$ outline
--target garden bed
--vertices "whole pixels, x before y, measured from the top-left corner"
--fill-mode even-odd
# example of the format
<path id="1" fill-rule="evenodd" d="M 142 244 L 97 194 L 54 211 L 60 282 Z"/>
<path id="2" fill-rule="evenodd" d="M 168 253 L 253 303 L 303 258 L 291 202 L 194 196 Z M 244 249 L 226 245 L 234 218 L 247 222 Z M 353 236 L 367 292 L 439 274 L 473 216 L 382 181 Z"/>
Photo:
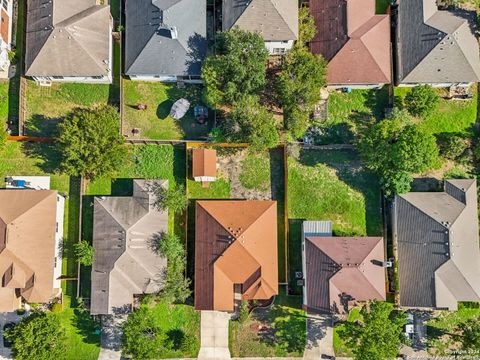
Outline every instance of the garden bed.
<path id="1" fill-rule="evenodd" d="M 302 299 L 299 297 L 285 296 L 285 290 L 281 288 L 281 294 L 277 296 L 272 307 L 268 308 L 258 308 L 253 311 L 247 319 L 242 322 L 236 320 L 230 322 L 230 350 L 232 357 L 302 357 L 306 344 L 306 317 L 305 313 L 301 308 Z"/>
<path id="2" fill-rule="evenodd" d="M 172 140 L 185 139 L 192 140 L 205 139 L 210 131 L 213 123 L 213 114 L 211 111 L 209 121 L 205 124 L 199 124 L 195 119 L 193 110 L 196 105 L 201 104 L 201 97 L 202 87 L 198 85 L 186 85 L 181 89 L 175 84 L 167 84 L 159 82 L 153 82 L 135 81 L 123 79 L 124 100 L 123 106 L 124 112 L 123 127 L 122 131 L 125 136 L 146 139 L 161 139 Z M 181 98 L 186 98 L 190 103 L 190 108 L 186 115 L 180 120 L 175 120 L 169 116 L 172 105 Z M 138 104 L 146 105 L 146 110 L 137 110 Z M 134 128 L 139 133 L 134 135 L 133 130 Z"/>
<path id="3" fill-rule="evenodd" d="M 333 233 L 338 236 L 382 236 L 381 213 L 381 201 L 378 181 L 375 175 L 365 169 L 354 151 L 346 150 L 334 150 L 330 151 L 305 149 L 301 150 L 291 150 L 288 160 L 288 206 L 289 228 L 289 253 L 290 287 L 296 293 L 301 293 L 301 288 L 296 284 L 294 275 L 295 271 L 302 271 L 301 260 L 301 225 L 304 220 L 331 220 L 333 224 Z"/>

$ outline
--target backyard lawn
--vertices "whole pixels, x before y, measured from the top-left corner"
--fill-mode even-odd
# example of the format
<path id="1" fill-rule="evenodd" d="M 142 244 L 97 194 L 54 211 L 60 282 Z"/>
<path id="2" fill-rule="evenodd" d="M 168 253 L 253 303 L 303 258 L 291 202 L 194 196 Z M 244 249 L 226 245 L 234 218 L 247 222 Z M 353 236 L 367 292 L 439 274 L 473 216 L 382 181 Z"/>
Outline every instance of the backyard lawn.
<path id="1" fill-rule="evenodd" d="M 5 126 L 7 121 L 8 121 L 9 109 L 9 86 L 10 82 L 7 80 L 0 80 L 0 121 L 2 122 L 3 126 Z M 3 128 L 0 130 L 3 131 Z"/>
<path id="2" fill-rule="evenodd" d="M 75 108 L 90 108 L 96 105 L 108 104 L 110 85 L 102 84 L 53 83 L 51 87 L 44 87 L 36 85 L 34 81 L 28 79 L 26 90 L 26 103 L 27 113 L 25 123 L 25 135 L 32 136 L 55 136 L 57 133 L 57 124 L 72 112 Z"/>
<path id="3" fill-rule="evenodd" d="M 431 114 L 424 119 L 419 120 L 420 127 L 432 134 L 447 133 L 459 133 L 468 134 L 472 131 L 472 127 L 475 123 L 477 119 L 477 100 L 478 94 L 475 86 L 470 90 L 474 93 L 474 98 L 470 100 L 449 100 L 441 99 L 438 108 Z M 402 106 L 404 98 L 412 88 L 395 88 L 395 101 L 397 106 Z M 446 95 L 447 89 L 435 89 L 441 96 Z"/>
<path id="4" fill-rule="evenodd" d="M 453 350 L 458 348 L 459 344 L 455 340 L 453 335 L 458 333 L 457 327 L 461 324 L 471 319 L 475 319 L 480 322 L 480 308 L 470 308 L 461 303 L 460 303 L 457 312 L 443 311 L 437 312 L 437 316 L 436 316 L 427 322 L 428 349 L 431 354 L 440 355 L 451 355 Z"/>
<path id="5" fill-rule="evenodd" d="M 317 124 L 324 132 L 319 143 L 351 143 L 355 136 L 361 129 L 375 121 L 383 118 L 384 110 L 388 105 L 388 89 L 385 87 L 378 90 L 353 90 L 349 93 L 343 92 L 331 92 L 329 96 L 328 105 L 328 118 L 325 122 L 321 122 Z"/>
<path id="6" fill-rule="evenodd" d="M 295 293 L 300 293 L 301 289 L 294 282 L 294 271 L 301 271 L 301 223 L 305 220 L 331 220 L 333 224 L 333 233 L 338 236 L 377 236 L 382 235 L 381 217 L 381 203 L 379 187 L 375 176 L 364 169 L 355 152 L 347 150 L 327 151 L 321 150 L 302 150 L 299 155 L 288 157 L 288 206 L 289 228 L 289 256 L 291 288 Z"/>
<path id="7" fill-rule="evenodd" d="M 150 82 L 134 81 L 123 79 L 124 101 L 123 107 L 124 111 L 123 134 L 130 137 L 134 128 L 139 130 L 139 134 L 135 137 L 154 139 L 186 139 L 190 140 L 205 139 L 209 132 L 211 127 L 211 119 L 206 125 L 202 125 L 196 122 L 194 116 L 193 111 L 193 107 L 201 103 L 201 87 L 197 85 L 185 85 L 185 88 L 181 89 L 174 84 L 168 84 L 157 82 Z M 180 98 L 186 98 L 190 103 L 190 108 L 186 115 L 180 120 L 174 120 L 169 114 L 173 103 Z M 137 110 L 137 104 L 143 104 L 147 106 L 147 110 Z"/>
<path id="8" fill-rule="evenodd" d="M 238 321 L 230 321 L 230 350 L 232 357 L 302 357 L 306 343 L 306 318 L 305 313 L 301 308 L 302 298 L 297 296 L 285 296 L 285 290 L 281 288 L 281 294 L 276 297 L 274 304 L 271 308 L 260 308 L 253 310 L 248 319 L 242 322 Z"/>

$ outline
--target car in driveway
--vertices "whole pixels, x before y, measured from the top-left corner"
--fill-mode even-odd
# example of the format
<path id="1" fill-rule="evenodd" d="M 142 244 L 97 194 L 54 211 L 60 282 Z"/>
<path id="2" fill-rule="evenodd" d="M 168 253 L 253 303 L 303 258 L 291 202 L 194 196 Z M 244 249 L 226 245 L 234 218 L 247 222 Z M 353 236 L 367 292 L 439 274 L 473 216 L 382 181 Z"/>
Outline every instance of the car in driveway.
<path id="1" fill-rule="evenodd" d="M 3 330 L 2 335 L 6 333 L 5 332 L 14 328 L 16 324 L 12 322 L 8 322 L 10 323 L 6 323 L 3 327 Z M 3 337 L 3 347 L 5 347 L 10 348 L 12 344 L 10 340 L 8 340 L 4 335 Z"/>

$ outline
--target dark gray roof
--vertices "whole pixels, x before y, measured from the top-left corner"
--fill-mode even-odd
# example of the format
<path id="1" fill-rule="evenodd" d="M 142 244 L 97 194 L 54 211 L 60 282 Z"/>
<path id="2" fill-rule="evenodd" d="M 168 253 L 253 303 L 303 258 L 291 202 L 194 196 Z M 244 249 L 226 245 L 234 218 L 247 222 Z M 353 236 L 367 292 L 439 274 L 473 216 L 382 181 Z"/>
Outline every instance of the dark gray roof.
<path id="1" fill-rule="evenodd" d="M 156 181 L 134 180 L 133 197 L 96 197 L 94 201 L 94 216 L 93 245 L 95 249 L 94 263 L 92 268 L 91 289 L 91 314 L 110 314 L 118 310 L 123 310 L 131 306 L 134 294 L 150 293 L 158 291 L 161 287 L 158 277 L 166 266 L 166 260 L 154 252 L 151 245 L 152 238 L 158 233 L 167 231 L 168 225 L 168 213 L 160 212 L 153 206 L 154 196 L 151 189 L 153 185 L 167 186 L 167 181 Z"/>
<path id="2" fill-rule="evenodd" d="M 397 48 L 397 83 L 435 83 L 476 82 L 480 80 L 480 62 L 478 44 L 475 35 L 475 18 L 472 13 L 461 11 L 439 11 L 434 0 L 403 0 L 399 2 L 396 36 Z"/>
<path id="3" fill-rule="evenodd" d="M 126 28 L 125 71 L 126 75 L 200 75 L 201 63 L 206 55 L 206 0 L 126 0 L 125 7 Z"/>
<path id="4" fill-rule="evenodd" d="M 222 28 L 224 32 L 236 26 L 243 30 L 260 33 L 265 41 L 279 41 L 296 40 L 298 36 L 298 3 L 293 0 L 223 0 L 222 9 Z"/>
<path id="5" fill-rule="evenodd" d="M 26 40 L 25 57 L 25 72 L 27 76 L 103 76 L 108 75 L 110 68 L 111 18 L 109 7 L 104 5 L 96 5 L 96 0 L 27 0 Z"/>
<path id="6" fill-rule="evenodd" d="M 445 192 L 414 192 L 395 197 L 394 228 L 398 245 L 399 282 L 400 290 L 400 305 L 408 307 L 423 307 L 456 309 L 458 301 L 480 301 L 480 257 L 478 227 L 476 180 L 447 180 L 445 184 Z"/>

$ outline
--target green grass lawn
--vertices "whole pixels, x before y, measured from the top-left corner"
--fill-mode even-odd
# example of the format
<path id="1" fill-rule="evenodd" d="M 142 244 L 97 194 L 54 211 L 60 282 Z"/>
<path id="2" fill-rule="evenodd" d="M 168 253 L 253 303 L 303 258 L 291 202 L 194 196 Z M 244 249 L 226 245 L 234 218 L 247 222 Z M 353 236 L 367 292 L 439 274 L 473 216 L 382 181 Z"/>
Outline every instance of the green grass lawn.
<path id="1" fill-rule="evenodd" d="M 328 117 L 327 121 L 320 123 L 319 126 L 325 129 L 325 134 L 322 138 L 322 143 L 350 143 L 361 129 L 382 118 L 385 108 L 388 104 L 388 89 L 385 87 L 378 90 L 354 90 L 350 93 L 342 92 L 332 92 L 329 97 L 328 104 Z"/>
<path id="2" fill-rule="evenodd" d="M 451 350 L 455 342 L 451 335 L 457 333 L 457 327 L 461 324 L 471 319 L 476 319 L 480 322 L 480 308 L 469 308 L 460 303 L 457 311 L 441 311 L 438 316 L 428 321 L 427 326 L 428 344 L 429 352 L 438 355 L 448 355 L 452 353 L 447 350 Z"/>
<path id="3" fill-rule="evenodd" d="M 1 81 L 0 82 L 0 121 L 5 125 L 8 120 L 9 110 L 9 88 L 10 82 L 7 80 L 3 80 Z M 3 129 L 0 129 L 1 130 L 3 131 Z"/>
<path id="4" fill-rule="evenodd" d="M 379 186 L 375 176 L 364 169 L 355 152 L 348 151 L 302 150 L 298 161 L 290 156 L 288 160 L 288 206 L 289 228 L 289 270 L 292 290 L 296 293 L 300 293 L 301 289 L 294 282 L 294 271 L 301 271 L 301 223 L 305 220 L 331 220 L 333 224 L 333 230 L 335 235 L 351 236 L 355 235 L 362 236 L 366 235 L 377 236 L 382 234 L 381 217 L 381 204 Z"/>
<path id="5" fill-rule="evenodd" d="M 340 336 L 339 332 L 346 328 L 343 324 L 339 324 L 334 327 L 333 338 L 333 345 L 334 351 L 336 356 L 349 357 L 353 356 L 351 349 L 348 348 Z M 353 322 L 357 320 L 361 320 L 362 316 L 360 314 L 360 308 L 353 308 L 350 312 L 347 319 L 348 322 Z"/>
<path id="6" fill-rule="evenodd" d="M 32 136 L 55 136 L 57 133 L 57 124 L 76 108 L 90 108 L 96 105 L 100 105 L 107 104 L 110 96 L 110 85 L 106 84 L 53 83 L 51 87 L 43 87 L 36 85 L 34 81 L 30 80 L 27 83 L 26 95 L 27 113 L 25 124 L 25 135 Z"/>
<path id="7" fill-rule="evenodd" d="M 269 309 L 257 309 L 252 312 L 247 320 L 242 323 L 238 321 L 230 321 L 230 350 L 232 357 L 302 357 L 306 343 L 306 319 L 305 312 L 301 309 L 302 297 L 285 296 L 283 288 L 280 295 L 276 297 L 273 307 Z M 259 324 L 265 330 L 259 331 Z"/>
<path id="8" fill-rule="evenodd" d="M 133 81 L 125 79 L 123 82 L 124 94 L 124 114 L 123 133 L 128 136 L 132 135 L 132 129 L 136 128 L 140 129 L 139 137 L 151 139 L 186 139 L 191 140 L 200 139 L 204 139 L 210 130 L 210 125 L 200 125 L 194 120 L 193 108 L 201 102 L 201 87 L 197 85 L 186 85 L 184 89 L 180 89 L 174 84 L 168 84 L 157 82 L 149 82 Z M 186 115 L 179 121 L 175 120 L 169 116 L 170 110 L 174 102 L 181 98 L 186 98 L 191 104 L 190 109 Z M 137 104 L 147 104 L 147 110 L 136 110 Z M 210 120 L 207 124 L 211 124 Z"/>
<path id="9" fill-rule="evenodd" d="M 250 154 L 242 161 L 241 166 L 240 181 L 245 188 L 249 189 L 253 189 L 257 190 L 264 191 L 268 190 L 271 186 L 270 158 L 269 154 Z"/>
<path id="10" fill-rule="evenodd" d="M 472 127 L 475 123 L 477 119 L 477 101 L 478 93 L 474 86 L 471 91 L 473 92 L 474 98 L 470 100 L 449 100 L 441 99 L 438 108 L 431 114 L 424 119 L 419 120 L 420 127 L 431 134 L 448 133 L 459 133 L 468 134 L 472 132 Z M 402 106 L 404 98 L 412 89 L 403 87 L 394 89 L 396 106 Z M 435 89 L 441 95 L 446 95 L 446 89 Z"/>

